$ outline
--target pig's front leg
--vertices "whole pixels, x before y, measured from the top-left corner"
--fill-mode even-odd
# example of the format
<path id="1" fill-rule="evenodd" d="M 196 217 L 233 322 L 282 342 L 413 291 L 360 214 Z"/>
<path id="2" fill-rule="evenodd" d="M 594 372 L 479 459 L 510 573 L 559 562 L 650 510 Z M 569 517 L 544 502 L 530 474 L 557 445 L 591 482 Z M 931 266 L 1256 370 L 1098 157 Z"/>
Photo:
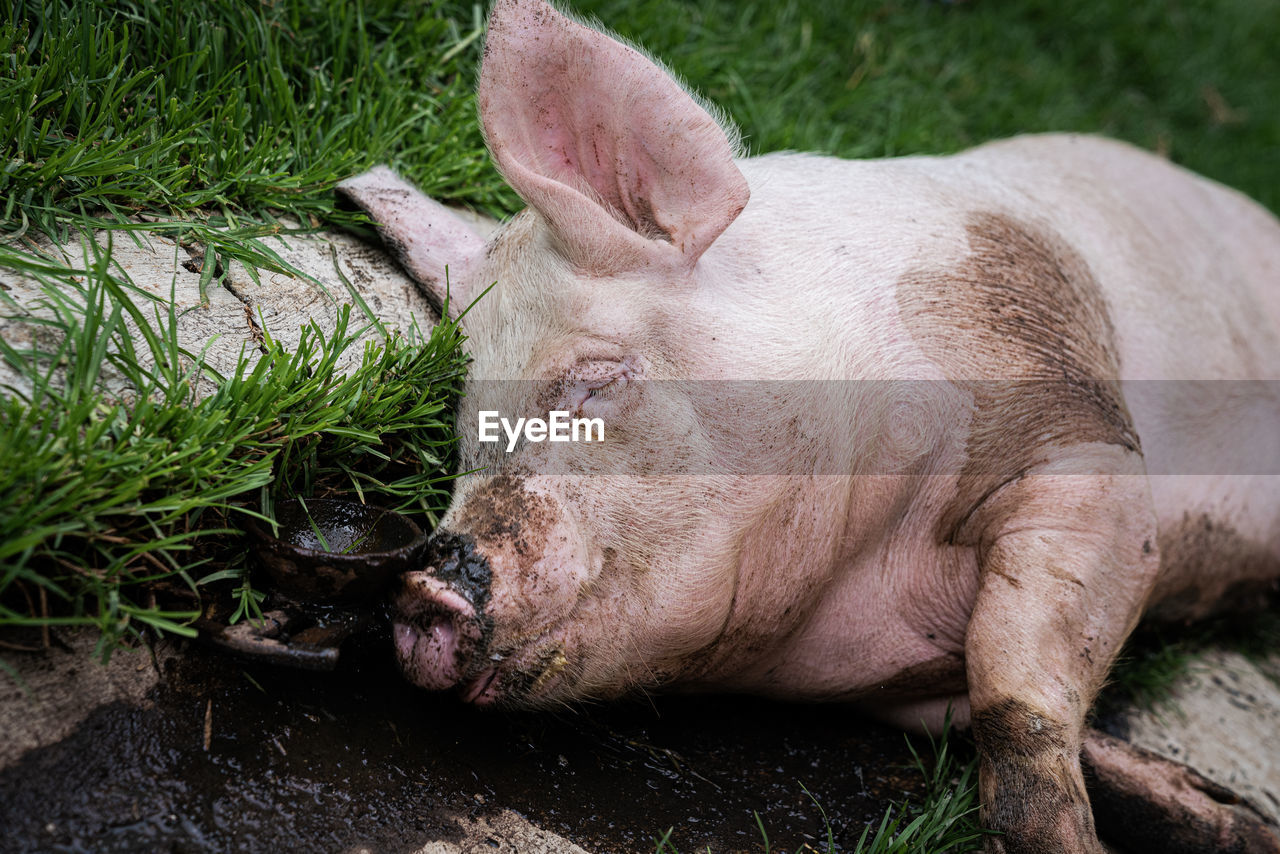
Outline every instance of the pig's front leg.
<path id="1" fill-rule="evenodd" d="M 1157 572 L 1156 523 L 1140 456 L 1113 446 L 1083 446 L 1070 460 L 1042 466 L 998 491 L 965 524 L 979 557 L 980 587 L 966 635 L 966 657 L 973 730 L 980 752 L 980 787 L 983 825 L 1002 834 L 988 839 L 988 851 L 1024 854 L 1055 852 L 1100 852 L 1080 764 L 1085 716 L 1113 658 L 1137 620 Z M 1107 474 L 1066 474 L 1062 471 L 1111 472 Z"/>

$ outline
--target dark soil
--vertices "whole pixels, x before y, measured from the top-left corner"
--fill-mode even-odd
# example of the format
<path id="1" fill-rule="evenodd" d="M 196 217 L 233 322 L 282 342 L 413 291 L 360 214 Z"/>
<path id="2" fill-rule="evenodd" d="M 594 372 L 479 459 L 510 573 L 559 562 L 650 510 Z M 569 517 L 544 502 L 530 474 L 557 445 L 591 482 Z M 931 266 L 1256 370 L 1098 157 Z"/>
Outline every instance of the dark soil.
<path id="1" fill-rule="evenodd" d="M 853 848 L 867 821 L 878 821 L 886 806 L 922 785 L 900 733 L 865 721 L 841 707 L 788 705 L 733 697 L 666 697 L 551 714 L 484 712 L 410 687 L 395 670 L 383 639 L 367 639 L 334 673 L 317 674 L 242 663 L 194 645 L 170 665 L 147 710 L 118 703 L 99 708 L 62 742 L 31 752 L 0 773 L 0 821 L 6 851 L 341 851 L 364 845 L 373 851 L 412 852 L 431 840 L 460 838 L 453 816 L 515 809 L 537 824 L 596 852 L 650 851 L 667 827 L 679 851 L 764 851 L 754 813 L 758 812 L 775 853 L 825 845 L 826 833 L 818 808 L 801 787 L 807 787 L 829 816 L 839 851 Z M 206 715 L 211 705 L 209 747 L 204 749 Z"/>

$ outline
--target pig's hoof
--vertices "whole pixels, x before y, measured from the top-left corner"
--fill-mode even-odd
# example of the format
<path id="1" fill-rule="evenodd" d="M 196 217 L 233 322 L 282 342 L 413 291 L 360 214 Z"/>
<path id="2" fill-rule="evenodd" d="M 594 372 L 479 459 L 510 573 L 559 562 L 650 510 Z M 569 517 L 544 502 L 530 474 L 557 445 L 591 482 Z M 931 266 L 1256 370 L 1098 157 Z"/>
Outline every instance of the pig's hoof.
<path id="1" fill-rule="evenodd" d="M 1243 854 L 1280 854 L 1280 829 L 1274 821 L 1231 790 L 1212 781 L 1186 765 L 1165 758 L 1092 729 L 1087 734 L 1082 754 L 1096 825 L 1101 837 L 1132 851 L 1159 851 L 1175 854 L 1198 852 L 1239 852 Z"/>

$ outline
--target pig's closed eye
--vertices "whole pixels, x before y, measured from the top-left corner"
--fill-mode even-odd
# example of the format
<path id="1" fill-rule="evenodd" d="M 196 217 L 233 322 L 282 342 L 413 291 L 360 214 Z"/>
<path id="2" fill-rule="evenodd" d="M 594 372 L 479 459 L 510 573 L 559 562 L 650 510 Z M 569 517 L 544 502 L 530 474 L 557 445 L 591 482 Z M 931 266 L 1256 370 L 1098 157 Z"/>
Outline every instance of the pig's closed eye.
<path id="1" fill-rule="evenodd" d="M 588 386 L 586 399 L 590 399 L 605 395 L 611 390 L 616 390 L 620 385 L 625 384 L 626 380 L 624 377 L 616 377 L 601 385 L 597 386 Z"/>
<path id="2" fill-rule="evenodd" d="M 604 414 L 602 410 L 631 382 L 633 375 L 629 367 L 621 363 L 589 363 L 577 367 L 572 373 L 565 407 L 574 412 Z"/>

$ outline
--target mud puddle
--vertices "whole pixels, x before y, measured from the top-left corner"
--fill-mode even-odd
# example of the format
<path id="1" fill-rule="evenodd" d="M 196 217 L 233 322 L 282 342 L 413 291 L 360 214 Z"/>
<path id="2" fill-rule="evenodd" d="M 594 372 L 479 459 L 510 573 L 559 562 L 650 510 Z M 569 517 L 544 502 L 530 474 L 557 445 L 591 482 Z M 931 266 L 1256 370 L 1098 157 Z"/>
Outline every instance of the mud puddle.
<path id="1" fill-rule="evenodd" d="M 62 742 L 30 752 L 0 773 L 0 822 L 9 851 L 346 851 L 411 852 L 434 840 L 458 840 L 457 816 L 484 817 L 506 807 L 593 852 L 653 851 L 655 838 L 674 826 L 671 841 L 682 851 L 762 851 L 754 813 L 759 812 L 774 852 L 825 845 L 826 832 L 818 809 L 801 788 L 806 786 L 827 812 L 840 850 L 852 848 L 867 821 L 878 821 L 886 805 L 920 785 L 901 734 L 832 706 L 798 706 L 731 697 L 665 697 L 547 714 L 488 712 L 412 688 L 395 671 L 384 639 L 369 640 L 330 675 L 243 664 L 194 645 L 170 665 L 145 710 L 119 702 L 98 708 Z"/>

